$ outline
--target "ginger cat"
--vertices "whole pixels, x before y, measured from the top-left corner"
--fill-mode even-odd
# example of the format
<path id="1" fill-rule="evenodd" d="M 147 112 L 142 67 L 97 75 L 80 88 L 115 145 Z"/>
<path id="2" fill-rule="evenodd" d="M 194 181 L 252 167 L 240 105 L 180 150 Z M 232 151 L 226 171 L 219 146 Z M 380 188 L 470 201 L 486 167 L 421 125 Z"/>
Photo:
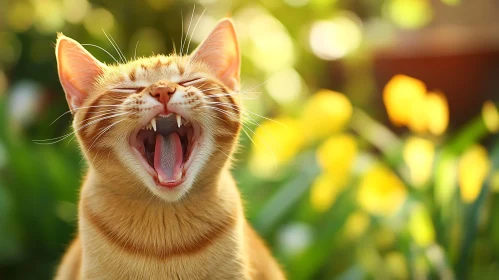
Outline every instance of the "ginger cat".
<path id="1" fill-rule="evenodd" d="M 77 42 L 61 34 L 58 35 L 56 50 L 59 78 L 74 116 L 73 127 L 88 165 L 88 169 L 80 192 L 78 233 L 59 266 L 55 279 L 284 279 L 284 274 L 260 238 L 245 219 L 240 194 L 229 171 L 229 167 L 240 129 L 241 119 L 237 96 L 239 88 L 240 54 L 234 27 L 229 18 L 220 21 L 208 37 L 191 55 L 185 56 L 175 54 L 136 59 L 125 64 L 106 65 L 98 61 Z"/>

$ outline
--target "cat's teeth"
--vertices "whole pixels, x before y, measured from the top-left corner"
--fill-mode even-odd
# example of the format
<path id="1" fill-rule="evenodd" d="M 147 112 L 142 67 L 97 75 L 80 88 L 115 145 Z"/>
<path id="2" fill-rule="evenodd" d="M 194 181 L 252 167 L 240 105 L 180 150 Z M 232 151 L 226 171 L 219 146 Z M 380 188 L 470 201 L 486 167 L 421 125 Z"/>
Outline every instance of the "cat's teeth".
<path id="1" fill-rule="evenodd" d="M 177 124 L 179 128 L 180 128 L 180 127 L 182 124 L 182 120 L 181 116 L 177 114 L 176 117 Z"/>
<path id="2" fill-rule="evenodd" d="M 154 131 L 158 130 L 157 129 L 156 124 L 156 120 L 157 119 L 153 118 L 150 123 Z"/>

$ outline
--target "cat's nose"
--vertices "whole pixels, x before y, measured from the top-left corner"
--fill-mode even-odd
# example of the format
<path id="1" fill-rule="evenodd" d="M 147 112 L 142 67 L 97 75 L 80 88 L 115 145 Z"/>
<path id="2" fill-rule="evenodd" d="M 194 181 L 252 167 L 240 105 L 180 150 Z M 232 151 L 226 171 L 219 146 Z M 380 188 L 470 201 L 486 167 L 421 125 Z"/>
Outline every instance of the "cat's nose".
<path id="1" fill-rule="evenodd" d="M 168 82 L 159 82 L 150 87 L 149 94 L 160 102 L 166 105 L 171 97 L 175 92 L 177 87 L 176 84 Z"/>

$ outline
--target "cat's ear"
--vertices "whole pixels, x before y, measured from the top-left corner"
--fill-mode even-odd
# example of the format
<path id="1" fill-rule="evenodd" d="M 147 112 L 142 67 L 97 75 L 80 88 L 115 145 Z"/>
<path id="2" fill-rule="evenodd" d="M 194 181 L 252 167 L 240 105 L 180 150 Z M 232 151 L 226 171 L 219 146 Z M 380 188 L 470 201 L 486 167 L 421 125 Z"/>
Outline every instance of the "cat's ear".
<path id="1" fill-rule="evenodd" d="M 58 35 L 56 47 L 56 54 L 59 78 L 65 93 L 68 104 L 71 110 L 74 110 L 80 107 L 94 85 L 97 79 L 103 72 L 106 67 L 105 65 L 96 59 L 76 41 L 59 33 Z"/>
<path id="2" fill-rule="evenodd" d="M 239 90 L 240 68 L 240 64 L 241 60 L 238 42 L 232 20 L 226 18 L 221 20 L 208 36 L 192 54 L 192 60 L 201 61 L 209 65 L 218 78 L 228 87 L 233 90 Z"/>

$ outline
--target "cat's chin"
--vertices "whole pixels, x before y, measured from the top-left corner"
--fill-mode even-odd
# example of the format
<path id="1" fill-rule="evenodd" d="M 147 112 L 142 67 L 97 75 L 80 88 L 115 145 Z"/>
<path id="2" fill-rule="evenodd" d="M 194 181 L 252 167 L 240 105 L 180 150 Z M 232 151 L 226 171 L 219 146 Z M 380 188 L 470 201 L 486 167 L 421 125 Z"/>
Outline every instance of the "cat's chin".
<path id="1" fill-rule="evenodd" d="M 198 152 L 201 133 L 201 128 L 199 124 L 195 122 L 188 122 L 183 118 L 178 115 L 172 113 L 168 115 L 158 115 L 151 119 L 145 127 L 138 129 L 131 134 L 130 141 L 131 150 L 136 160 L 139 161 L 146 172 L 151 178 L 155 185 L 155 193 L 160 192 L 160 196 L 167 196 L 171 200 L 175 200 L 185 191 L 190 168 L 192 163 Z"/>

